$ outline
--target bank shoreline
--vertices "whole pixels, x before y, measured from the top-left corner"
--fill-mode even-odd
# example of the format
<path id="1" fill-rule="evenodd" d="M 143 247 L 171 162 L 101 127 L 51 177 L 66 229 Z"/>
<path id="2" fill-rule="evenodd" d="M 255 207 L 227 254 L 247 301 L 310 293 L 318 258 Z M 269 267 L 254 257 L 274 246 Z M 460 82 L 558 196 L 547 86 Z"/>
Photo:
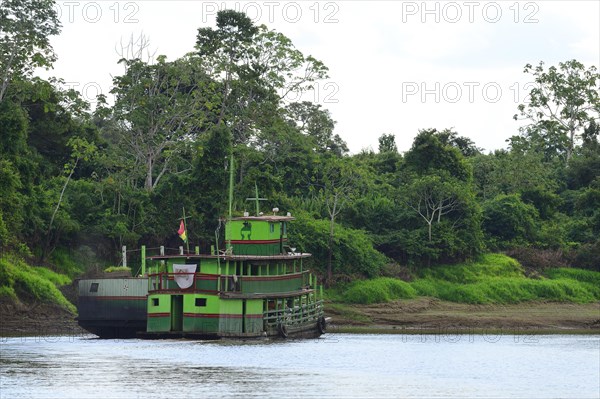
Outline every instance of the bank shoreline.
<path id="1" fill-rule="evenodd" d="M 341 333 L 415 334 L 590 334 L 600 334 L 600 302 L 583 304 L 547 302 L 529 302 L 506 305 L 480 305 L 446 302 L 435 298 L 421 297 L 415 299 L 394 301 L 389 303 L 366 305 L 354 305 L 331 303 L 326 306 L 333 320 L 332 329 Z"/>
<path id="2" fill-rule="evenodd" d="M 474 305 L 446 302 L 433 298 L 422 298 L 395 301 L 383 304 L 363 305 L 350 305 L 330 302 L 325 305 L 326 315 L 332 320 L 328 328 L 328 333 L 435 335 L 451 336 L 458 335 L 529 335 L 552 334 L 600 334 L 600 302 L 585 304 L 541 302 L 532 302 L 509 305 Z M 87 336 L 90 334 L 78 326 L 75 315 L 59 307 L 37 303 L 31 304 L 0 303 L 0 337 L 37 336 Z"/>

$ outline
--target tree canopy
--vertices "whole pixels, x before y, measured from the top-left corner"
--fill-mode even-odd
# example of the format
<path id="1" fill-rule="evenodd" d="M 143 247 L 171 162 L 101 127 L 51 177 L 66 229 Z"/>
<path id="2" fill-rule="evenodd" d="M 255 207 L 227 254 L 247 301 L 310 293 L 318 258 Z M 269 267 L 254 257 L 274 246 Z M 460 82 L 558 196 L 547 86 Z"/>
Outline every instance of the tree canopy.
<path id="1" fill-rule="evenodd" d="M 328 73 L 327 67 L 312 56 L 304 55 L 287 37 L 233 10 L 218 12 L 216 28 L 199 28 L 194 49 L 178 59 L 141 60 L 139 51 L 119 60 L 125 70 L 113 79 L 114 104 L 101 99 L 93 112 L 76 91 L 60 89 L 60 80 L 31 77 L 32 66 L 49 65 L 55 60 L 47 38 L 60 32 L 51 1 L 6 0 L 0 7 L 0 22 L 5 33 L 0 40 L 0 67 L 3 89 L 0 99 L 0 249 L 47 261 L 63 250 L 83 247 L 100 257 L 117 261 L 121 245 L 181 245 L 176 233 L 183 206 L 187 210 L 189 243 L 206 248 L 222 237 L 219 218 L 226 215 L 230 156 L 234 156 L 234 214 L 254 207 L 244 200 L 259 191 L 264 209 L 276 207 L 299 216 L 294 238 L 303 251 L 314 253 L 314 269 L 330 283 L 385 273 L 389 265 L 425 266 L 433 262 L 455 262 L 473 258 L 485 251 L 523 248 L 564 254 L 565 261 L 592 267 L 600 242 L 600 152 L 596 69 L 571 60 L 545 70 L 544 65 L 525 68 L 537 80 L 530 104 L 519 106 L 519 117 L 531 122 L 518 136 L 507 132 L 509 147 L 486 154 L 469 139 L 446 127 L 380 134 L 378 149 L 350 154 L 332 114 L 320 103 L 288 101 L 287 93 L 307 91 Z M 400 133 L 415 135 L 411 148 L 400 152 L 394 139 Z M 14 18 L 25 12 L 36 17 L 26 22 Z"/>

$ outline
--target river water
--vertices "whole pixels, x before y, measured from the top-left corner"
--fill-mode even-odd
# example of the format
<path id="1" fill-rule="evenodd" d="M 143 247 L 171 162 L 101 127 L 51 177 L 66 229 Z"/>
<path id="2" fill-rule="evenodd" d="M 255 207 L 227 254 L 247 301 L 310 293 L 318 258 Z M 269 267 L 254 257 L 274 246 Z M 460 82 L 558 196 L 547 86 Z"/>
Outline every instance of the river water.
<path id="1" fill-rule="evenodd" d="M 0 398 L 182 398 L 186 397 L 335 398 L 557 398 L 600 398 L 600 335 L 551 335 L 547 336 L 497 335 L 362 335 L 330 333 L 319 339 L 286 341 L 276 340 L 246 341 L 197 341 L 175 340 L 154 341 L 136 340 L 99 340 L 91 336 L 0 338 Z"/>

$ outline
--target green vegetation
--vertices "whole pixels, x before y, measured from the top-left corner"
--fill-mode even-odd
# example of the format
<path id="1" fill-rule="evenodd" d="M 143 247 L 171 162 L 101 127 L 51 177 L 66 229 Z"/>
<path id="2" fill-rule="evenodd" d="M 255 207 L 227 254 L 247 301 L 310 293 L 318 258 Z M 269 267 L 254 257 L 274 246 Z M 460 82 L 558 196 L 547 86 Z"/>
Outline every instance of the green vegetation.
<path id="1" fill-rule="evenodd" d="M 345 291 L 342 297 L 344 302 L 348 303 L 369 304 L 375 303 L 388 302 L 392 300 L 413 298 L 417 296 L 417 292 L 410 284 L 403 281 L 391 278 L 378 278 L 373 280 L 359 281 L 351 284 Z"/>
<path id="2" fill-rule="evenodd" d="M 367 304 L 387 302 L 391 300 L 426 296 L 452 302 L 476 304 L 508 304 L 529 301 L 546 301 L 588 303 L 600 300 L 600 273 L 586 270 L 558 268 L 546 270 L 546 276 L 539 279 L 527 278 L 517 261 L 504 255 L 496 254 L 483 255 L 477 262 L 424 268 L 418 272 L 419 276 L 411 283 L 389 278 L 381 278 L 356 282 L 351 284 L 344 289 L 342 294 L 333 298 L 346 303 L 354 303 Z"/>
<path id="3" fill-rule="evenodd" d="M 35 301 L 39 301 L 48 304 L 55 304 L 75 313 L 75 307 L 65 298 L 57 287 L 71 283 L 71 281 L 67 276 L 59 274 L 45 268 L 39 267 L 30 267 L 22 261 L 9 258 L 2 258 L 0 261 L 0 298 L 4 297 L 12 300 Z"/>
<path id="4" fill-rule="evenodd" d="M 11 266 L 5 261 L 0 293 L 6 298 L 59 298 L 50 287 L 88 272 L 119 261 L 122 246 L 180 244 L 176 232 L 183 205 L 187 211 L 189 246 L 213 244 L 221 218 L 227 213 L 228 157 L 235 156 L 235 214 L 251 208 L 244 198 L 253 197 L 258 186 L 263 213 L 277 207 L 299 218 L 290 228 L 291 244 L 314 255 L 311 267 L 328 287 L 345 284 L 344 301 L 366 303 L 422 295 L 473 303 L 512 303 L 536 299 L 584 302 L 598 298 L 596 277 L 555 268 L 567 266 L 600 271 L 600 74 L 572 59 L 551 67 L 526 65 L 525 70 L 536 86 L 527 96 L 531 102 L 517 106 L 515 118 L 529 122 L 523 129 L 505 132 L 509 147 L 486 153 L 468 138 L 448 128 L 429 128 L 411 132 L 363 132 L 369 135 L 380 134 L 378 151 L 366 150 L 350 155 L 346 144 L 335 131 L 336 122 L 328 110 L 309 101 L 285 102 L 282 92 L 299 99 L 329 75 L 327 67 L 315 57 L 302 53 L 284 34 L 255 23 L 243 13 L 228 9 L 217 13 L 215 26 L 199 28 L 194 47 L 179 59 L 115 59 L 125 70 L 113 79 L 111 104 L 101 94 L 93 111 L 78 92 L 64 89 L 61 80 L 33 77 L 35 67 L 51 67 L 56 58 L 49 39 L 61 32 L 53 1 L 17 0 L 0 3 L 0 31 L 7 33 L 0 44 L 0 253 L 8 259 L 32 259 L 31 264 L 52 265 L 58 276 L 37 268 Z M 410 284 L 375 278 L 386 275 L 386 264 L 398 264 L 415 272 Z M 529 274 L 544 276 L 537 280 L 526 278 L 516 262 L 483 253 L 500 250 L 512 253 Z M 402 153 L 394 141 L 395 134 L 415 134 L 411 147 Z M 132 38 L 128 53 L 141 53 L 149 38 Z"/>
<path id="5" fill-rule="evenodd" d="M 119 266 L 110 266 L 104 270 L 105 273 L 120 272 L 127 272 L 131 273 L 131 268 L 127 267 Z"/>

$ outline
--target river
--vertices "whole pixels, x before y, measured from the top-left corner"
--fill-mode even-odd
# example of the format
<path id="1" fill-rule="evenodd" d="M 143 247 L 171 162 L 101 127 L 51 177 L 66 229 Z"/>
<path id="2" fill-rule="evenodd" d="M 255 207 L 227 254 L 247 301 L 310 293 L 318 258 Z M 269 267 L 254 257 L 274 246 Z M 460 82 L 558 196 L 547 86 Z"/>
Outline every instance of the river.
<path id="1" fill-rule="evenodd" d="M 128 340 L 101 340 L 88 336 L 0 338 L 0 398 L 185 398 L 189 397 L 334 398 L 594 398 L 600 397 L 600 336 L 596 335 L 382 335 L 330 334 L 318 339 L 305 340 L 211 341 L 166 340 L 162 341 Z"/>

